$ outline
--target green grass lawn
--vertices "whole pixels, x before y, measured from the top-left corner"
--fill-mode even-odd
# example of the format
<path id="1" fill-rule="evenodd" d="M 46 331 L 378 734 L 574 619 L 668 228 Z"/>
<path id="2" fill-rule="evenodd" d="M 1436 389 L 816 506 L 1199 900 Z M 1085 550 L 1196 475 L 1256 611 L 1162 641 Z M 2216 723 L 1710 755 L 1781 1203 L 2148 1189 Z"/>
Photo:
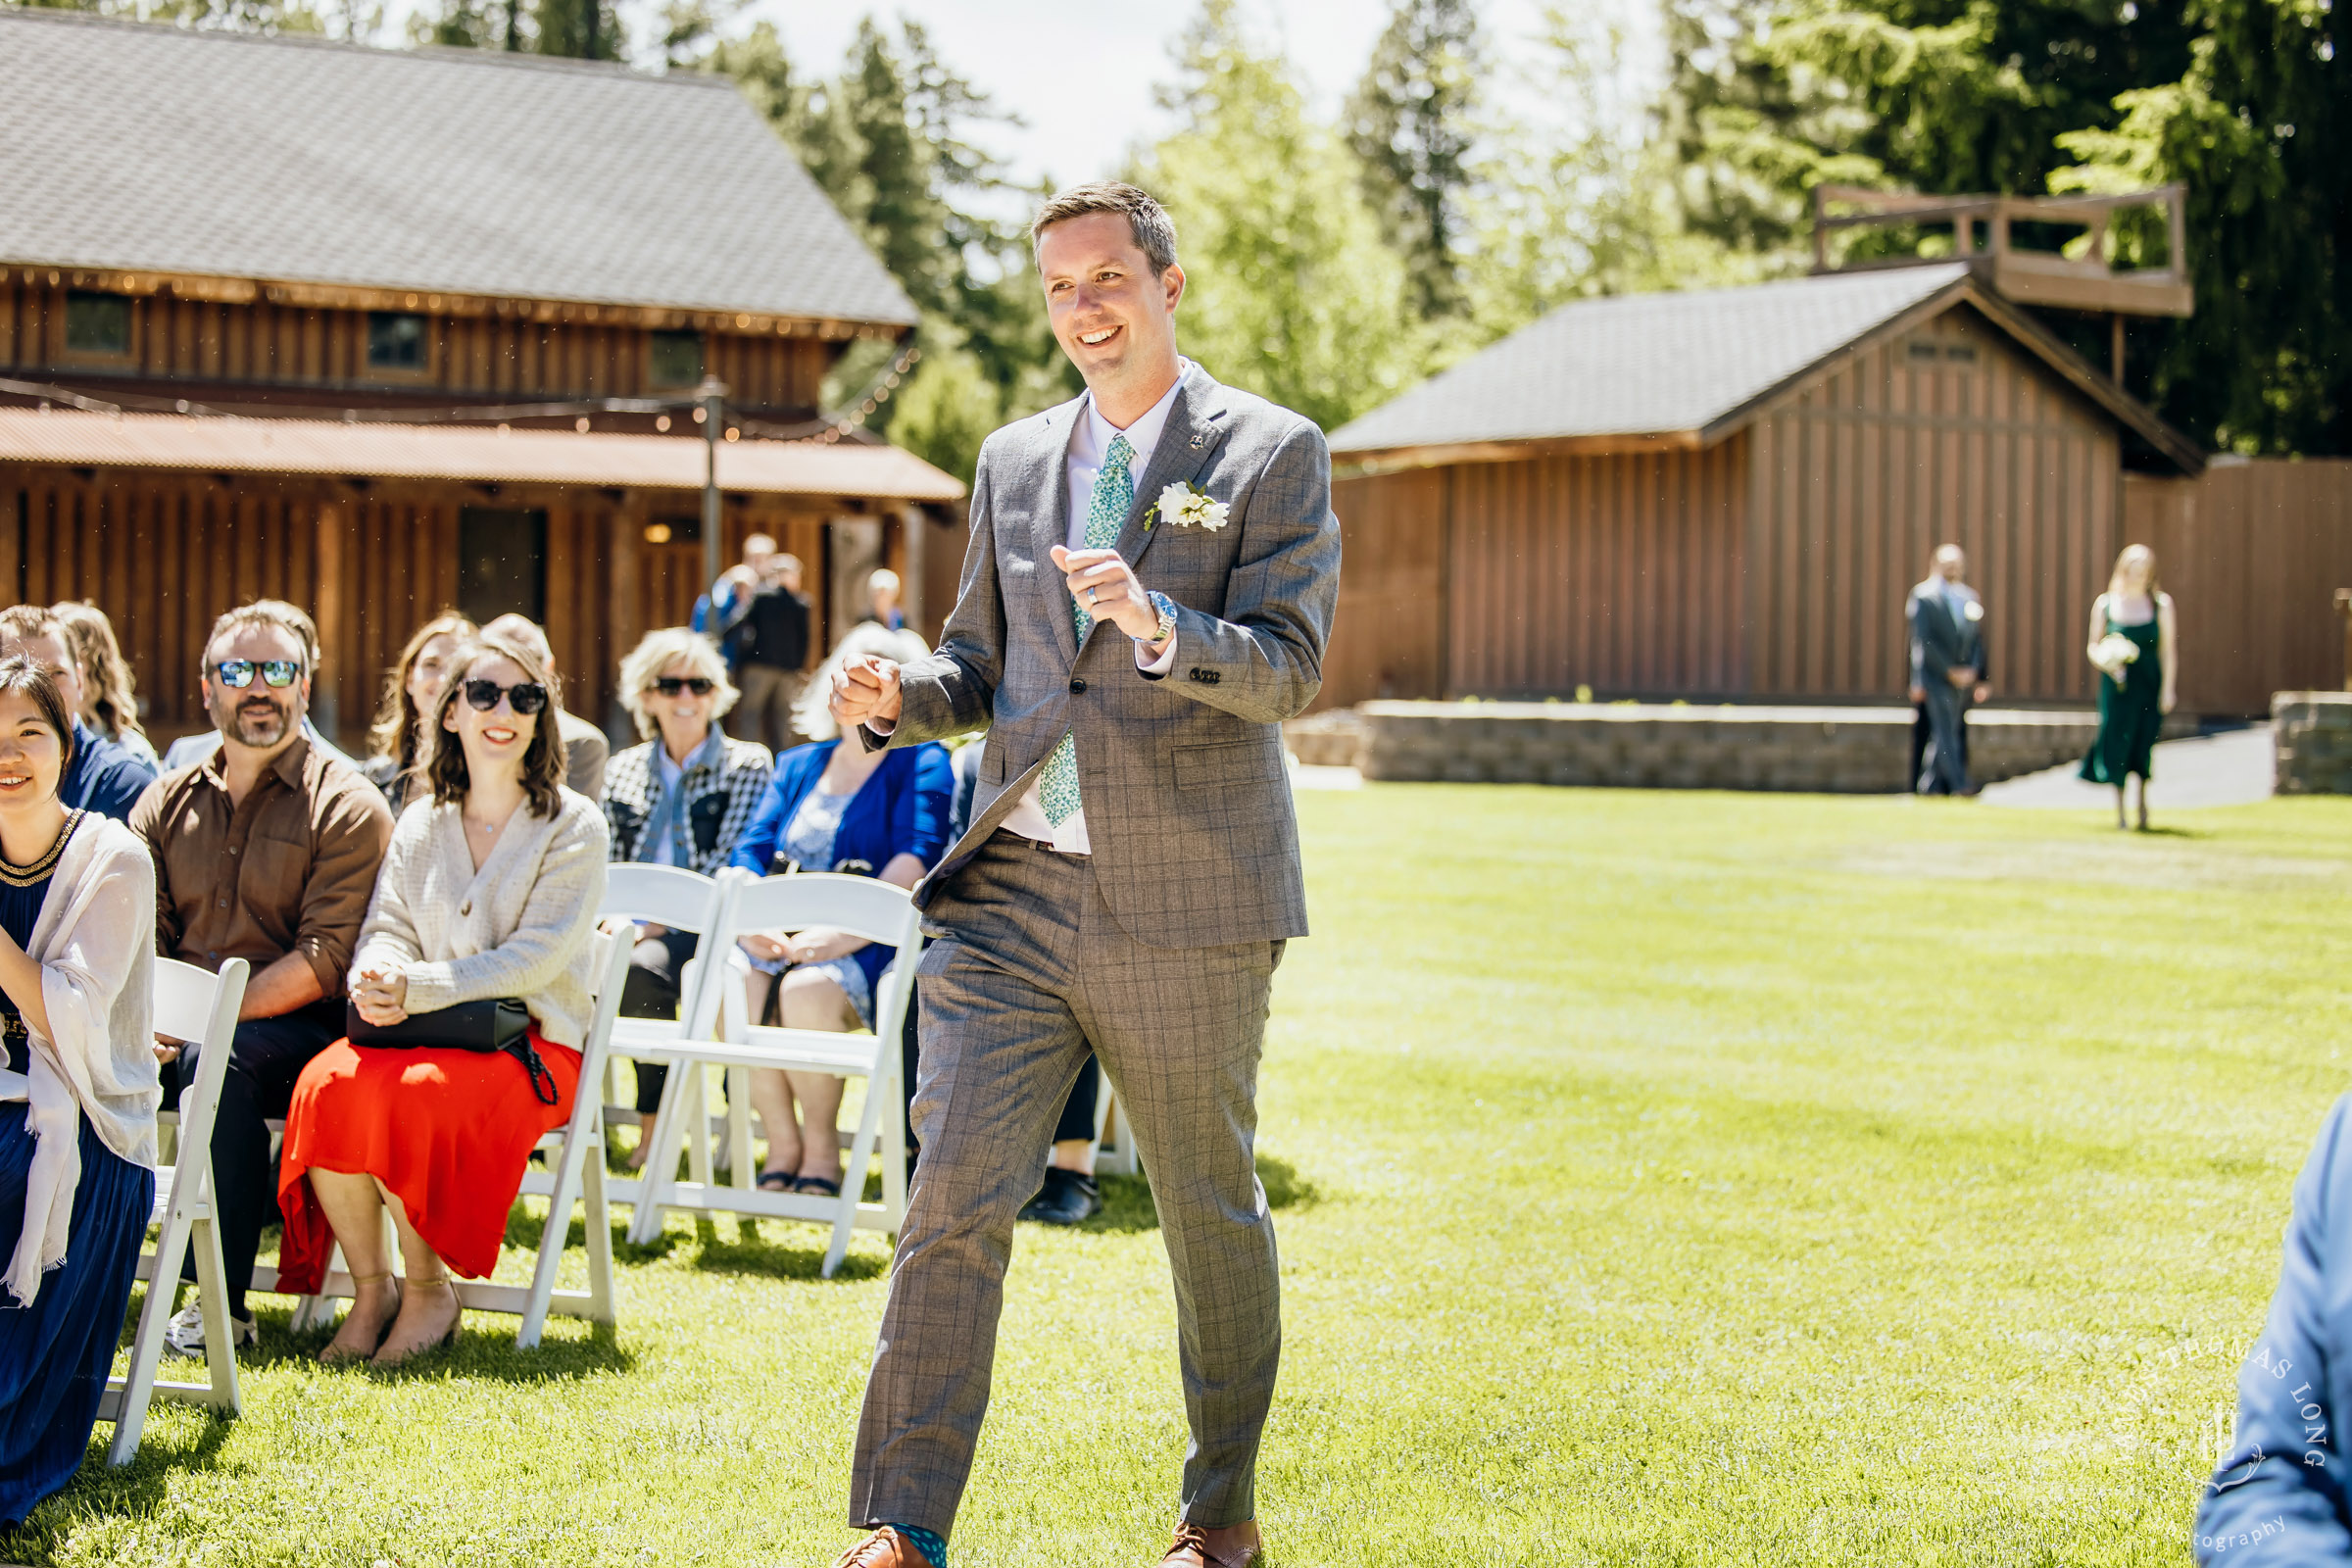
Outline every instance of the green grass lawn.
<path id="1" fill-rule="evenodd" d="M 1279 1207 L 1288 1342 L 1259 1485 L 1273 1564 L 2180 1564 L 2199 1485 L 2272 1286 L 2291 1179 L 2324 1110 L 2352 1077 L 2352 801 L 2293 801 L 2167 816 L 2171 832 L 2124 837 L 2087 815 L 1900 801 L 1400 785 L 1300 798 L 1316 935 L 1293 946 L 1278 982 L 1262 1088 L 1262 1154 Z M 269 1311 L 238 1422 L 159 1406 L 137 1465 L 109 1473 L 99 1457 L 0 1548 L 0 1561 L 69 1564 L 826 1564 L 851 1537 L 842 1520 L 853 1421 L 885 1288 L 882 1243 L 860 1237 L 841 1279 L 819 1282 L 814 1229 L 674 1221 L 662 1249 L 626 1255 L 617 1333 L 558 1320 L 539 1352 L 514 1350 L 511 1320 L 475 1315 L 462 1346 L 399 1374 L 320 1370 Z M 997 1396 L 955 1544 L 957 1565 L 1149 1564 L 1166 1540 L 1184 1439 L 1164 1255 L 1140 1186 L 1082 1234 L 1022 1227 L 997 1359 Z"/>

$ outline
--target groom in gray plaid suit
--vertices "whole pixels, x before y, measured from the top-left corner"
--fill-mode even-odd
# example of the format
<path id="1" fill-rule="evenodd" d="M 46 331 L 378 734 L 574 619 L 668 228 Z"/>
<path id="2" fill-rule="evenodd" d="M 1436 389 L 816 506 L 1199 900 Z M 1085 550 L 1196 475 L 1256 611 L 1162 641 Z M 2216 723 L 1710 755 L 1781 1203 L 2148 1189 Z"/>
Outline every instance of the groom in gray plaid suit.
<path id="1" fill-rule="evenodd" d="M 1174 1277 L 1184 1393 L 1191 1429 L 1175 1541 L 1160 1561 L 1188 1568 L 1241 1568 L 1258 1555 L 1253 1468 L 1279 1363 L 1278 1264 L 1268 1202 L 1254 1173 L 1255 1082 L 1272 979 L 1286 941 L 1306 931 L 1298 847 L 1279 725 L 1314 699 L 1337 594 L 1341 545 L 1323 434 L 1303 416 L 1219 384 L 1177 353 L 1173 320 L 1185 287 L 1172 225 L 1153 198 L 1129 185 L 1098 183 L 1052 198 L 1031 226 L 1053 330 L 1089 386 L 1083 397 L 996 431 L 980 455 L 959 596 L 936 655 L 902 666 L 867 659 L 836 679 L 832 711 L 875 748 L 987 730 L 971 827 L 916 891 L 931 941 L 922 957 L 920 1066 L 912 1112 L 921 1151 L 858 1435 L 850 1522 L 873 1530 L 836 1568 L 941 1568 L 984 1414 L 1015 1213 L 1037 1189 L 1056 1112 L 1091 1047 L 1124 1105 L 1150 1176 Z"/>

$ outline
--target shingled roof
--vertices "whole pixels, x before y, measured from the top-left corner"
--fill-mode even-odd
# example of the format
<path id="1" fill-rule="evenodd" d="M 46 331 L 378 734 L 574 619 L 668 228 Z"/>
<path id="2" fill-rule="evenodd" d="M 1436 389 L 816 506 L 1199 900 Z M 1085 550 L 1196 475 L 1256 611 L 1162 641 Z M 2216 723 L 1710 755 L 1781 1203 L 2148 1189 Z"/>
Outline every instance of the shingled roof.
<path id="1" fill-rule="evenodd" d="M 2197 446 L 2082 361 L 2029 315 L 1977 282 L 1964 263 L 1853 271 L 1728 289 L 1609 297 L 1565 306 L 1334 432 L 1329 443 L 1336 457 L 1428 463 L 1511 455 L 1503 449 L 1520 444 L 1657 440 L 1682 445 L 1712 445 L 1862 343 L 1967 304 L 2173 462 L 2194 471 L 2204 460 Z"/>
<path id="2" fill-rule="evenodd" d="M 205 32 L 0 6 L 0 143 L 18 151 L 0 162 L 0 262 L 907 325 L 915 310 L 785 146 L 725 78 L 684 74 L 656 77 L 613 67 L 464 49 L 382 50 L 317 40 Z"/>

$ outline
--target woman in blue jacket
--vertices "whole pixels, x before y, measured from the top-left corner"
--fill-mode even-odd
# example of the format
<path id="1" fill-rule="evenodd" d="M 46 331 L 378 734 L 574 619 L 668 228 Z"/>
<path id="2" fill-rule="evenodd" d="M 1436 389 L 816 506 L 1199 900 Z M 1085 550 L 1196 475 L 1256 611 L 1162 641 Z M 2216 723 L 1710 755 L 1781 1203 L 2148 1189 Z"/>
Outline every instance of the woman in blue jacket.
<path id="1" fill-rule="evenodd" d="M 802 732 L 827 738 L 784 753 L 754 820 L 737 842 L 730 862 L 760 874 L 790 869 L 868 874 L 910 890 L 947 848 L 955 783 L 948 752 L 937 743 L 869 753 L 854 741 L 844 744 L 826 707 L 833 671 L 849 659 L 874 654 L 903 662 L 928 655 L 919 638 L 871 623 L 853 628 L 810 683 L 795 719 Z M 827 928 L 751 934 L 741 941 L 762 977 L 755 980 L 751 1005 L 764 1011 L 772 974 L 782 974 L 776 1011 L 786 1027 L 845 1032 L 873 1025 L 875 985 L 897 951 Z M 843 1180 L 836 1124 L 845 1081 L 827 1074 L 760 1069 L 751 1072 L 750 1095 L 767 1132 L 767 1154 L 758 1182 L 765 1190 L 838 1196 Z"/>

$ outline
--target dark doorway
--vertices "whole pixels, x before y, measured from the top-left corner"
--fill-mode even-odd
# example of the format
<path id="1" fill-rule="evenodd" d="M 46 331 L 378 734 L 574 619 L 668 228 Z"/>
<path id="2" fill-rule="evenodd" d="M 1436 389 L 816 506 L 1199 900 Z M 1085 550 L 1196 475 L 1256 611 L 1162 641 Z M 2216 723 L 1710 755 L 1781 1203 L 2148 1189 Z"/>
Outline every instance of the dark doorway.
<path id="1" fill-rule="evenodd" d="M 459 564 L 458 609 L 480 625 L 503 613 L 518 612 L 539 623 L 545 620 L 545 563 L 547 514 L 539 510 L 462 508 L 458 532 Z"/>

